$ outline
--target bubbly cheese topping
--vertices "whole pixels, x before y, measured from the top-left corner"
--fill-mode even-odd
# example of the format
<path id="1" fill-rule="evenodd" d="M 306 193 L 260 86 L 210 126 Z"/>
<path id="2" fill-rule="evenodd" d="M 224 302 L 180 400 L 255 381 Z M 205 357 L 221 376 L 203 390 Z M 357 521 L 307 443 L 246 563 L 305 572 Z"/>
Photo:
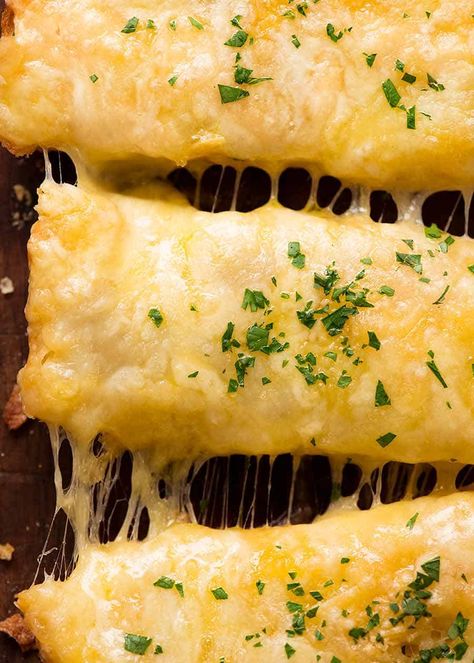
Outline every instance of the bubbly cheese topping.
<path id="1" fill-rule="evenodd" d="M 322 171 L 364 185 L 410 189 L 471 186 L 474 163 L 474 83 L 472 1 L 439 0 L 427 7 L 416 0 L 330 0 L 289 4 L 280 0 L 220 0 L 206 4 L 198 0 L 143 0 L 139 4 L 112 0 L 9 0 L 15 15 L 15 34 L 0 41 L 0 137 L 20 154 L 39 146 L 59 148 L 109 169 L 111 162 L 180 164 L 203 156 L 215 160 L 235 159 L 281 167 L 289 163 L 312 164 Z"/>
<path id="2" fill-rule="evenodd" d="M 39 222 L 34 226 L 30 243 L 31 289 L 27 309 L 31 354 L 19 378 L 27 414 L 64 428 L 84 447 L 100 433 L 109 449 L 148 449 L 154 464 L 202 455 L 317 453 L 417 462 L 447 460 L 472 461 L 474 281 L 474 243 L 412 222 L 378 225 L 361 215 L 339 218 L 320 212 L 296 213 L 272 204 L 248 214 L 232 213 L 212 214 L 196 211 L 164 185 L 150 185 L 122 195 L 47 183 L 40 193 Z"/>
<path id="3" fill-rule="evenodd" d="M 428 498 L 377 508 L 369 512 L 338 514 L 311 525 L 245 531 L 237 530 L 215 531 L 193 525 L 175 525 L 154 540 L 93 546 L 84 550 L 73 576 L 63 583 L 50 580 L 19 595 L 19 603 L 48 663 L 101 663 L 157 660 L 194 663 L 254 661 L 310 661 L 319 653 L 321 661 L 393 663 L 432 660 L 420 657 L 422 651 L 442 646 L 452 653 L 456 645 L 464 648 L 466 660 L 472 660 L 474 629 L 468 621 L 472 610 L 472 580 L 474 576 L 474 495 L 466 494 L 439 498 Z"/>

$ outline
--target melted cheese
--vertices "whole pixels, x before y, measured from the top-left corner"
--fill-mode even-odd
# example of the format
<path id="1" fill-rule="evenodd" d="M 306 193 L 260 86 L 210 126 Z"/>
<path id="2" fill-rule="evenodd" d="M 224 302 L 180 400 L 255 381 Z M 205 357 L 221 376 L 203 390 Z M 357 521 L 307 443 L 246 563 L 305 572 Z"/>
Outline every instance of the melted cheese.
<path id="1" fill-rule="evenodd" d="M 474 277 L 467 267 L 474 262 L 474 242 L 458 237 L 445 254 L 439 248 L 440 239 L 428 239 L 419 223 L 375 224 L 362 215 L 338 218 L 322 212 L 298 213 L 271 204 L 247 215 L 234 212 L 212 214 L 196 211 L 164 185 L 150 185 L 124 195 L 46 183 L 40 195 L 39 218 L 30 240 L 31 288 L 27 309 L 31 355 L 19 378 L 27 414 L 64 428 L 84 448 L 100 433 L 109 449 L 147 449 L 155 464 L 202 455 L 304 453 L 335 454 L 412 462 L 450 460 L 472 462 L 473 390 Z M 327 313 L 315 313 L 312 330 L 297 319 L 309 301 L 312 309 L 332 311 L 344 306 L 353 311 L 353 303 L 313 285 L 313 272 L 323 273 L 333 263 L 340 277 L 334 287 L 344 286 L 360 275 L 351 288 L 360 294 L 365 287 L 373 308 L 359 307 L 337 335 L 330 335 L 322 322 Z M 246 338 L 249 327 L 273 323 L 268 337 L 290 345 L 282 352 L 266 353 L 249 349 Z M 228 393 L 229 380 L 235 380 L 239 352 L 256 359 L 236 393 Z M 242 309 L 245 288 L 263 292 L 271 309 Z M 234 336 L 242 345 L 223 353 L 220 342 L 230 320 L 235 325 Z M 397 262 L 396 253 L 421 255 L 424 279 L 408 265 Z M 299 270 L 288 256 L 288 243 L 296 241 L 305 257 L 305 267 Z M 158 308 L 165 319 L 158 329 L 147 316 L 151 308 Z M 398 437 L 384 449 L 376 440 L 390 432 Z M 380 340 L 380 350 L 368 346 L 370 330 Z M 309 386 L 298 366 L 311 377 L 321 374 L 325 376 Z M 381 285 L 394 288 L 393 298 L 379 293 Z M 426 363 L 434 361 L 446 389 Z M 391 404 L 380 391 L 376 408 L 376 389 L 380 380 Z M 317 366 L 302 358 L 310 352 L 317 358 Z M 403 240 L 413 241 L 413 251 Z M 360 263 L 370 256 L 371 264 Z"/>
<path id="2" fill-rule="evenodd" d="M 463 637 L 472 645 L 474 634 L 472 619 L 472 580 L 474 576 L 474 495 L 465 494 L 379 507 L 369 512 L 338 514 L 312 525 L 244 531 L 240 530 L 213 531 L 194 525 L 177 525 L 145 543 L 127 542 L 86 548 L 71 578 L 63 584 L 50 580 L 19 595 L 19 603 L 48 663 L 100 663 L 156 660 L 153 651 L 158 643 L 163 647 L 162 661 L 202 663 L 252 661 L 286 661 L 285 642 L 295 648 L 294 663 L 313 660 L 319 651 L 325 663 L 335 656 L 345 663 L 365 662 L 392 663 L 415 660 L 420 649 L 427 649 L 446 642 L 453 648 L 458 641 L 447 638 L 447 632 L 459 611 L 471 622 Z M 402 602 L 403 594 L 425 562 L 440 556 L 440 578 L 429 586 L 432 596 L 425 601 L 431 617 L 408 618 L 394 627 L 388 620 L 397 616 L 388 605 Z M 305 618 L 305 632 L 292 638 L 286 635 L 295 613 L 290 613 L 286 601 L 300 603 L 305 610 L 318 605 L 317 616 Z M 124 651 L 124 635 L 130 633 L 154 638 L 143 658 Z M 379 615 L 380 623 L 357 642 L 347 633 L 353 628 L 368 626 L 367 606 Z M 183 584 L 184 598 L 174 589 L 156 588 L 153 583 L 163 575 Z M 222 586 L 229 598 L 217 601 L 210 590 Z M 306 593 L 301 597 L 286 586 L 298 581 Z M 417 511 L 418 516 L 412 530 L 405 524 Z M 319 591 L 323 598 L 315 601 L 308 592 Z M 466 660 L 472 660 L 474 646 L 466 651 Z M 261 595 L 256 589 L 258 580 L 265 584 Z M 246 635 L 260 633 L 260 638 L 244 639 Z M 317 629 L 325 638 L 314 638 Z M 264 647 L 253 647 L 258 639 Z M 384 642 L 375 641 L 379 632 Z M 400 652 L 405 644 L 406 656 Z"/>
<path id="3" fill-rule="evenodd" d="M 474 163 L 474 87 L 472 1 L 438 0 L 427 9 L 416 0 L 328 0 L 306 8 L 306 17 L 281 0 L 219 0 L 208 4 L 197 0 L 166 0 L 157 7 L 156 0 L 142 0 L 139 4 L 112 0 L 9 0 L 15 15 L 15 35 L 0 40 L 0 136 L 20 154 L 39 146 L 59 148 L 110 170 L 112 162 L 146 163 L 156 168 L 157 161 L 181 165 L 200 157 L 245 160 L 280 167 L 288 163 L 313 164 L 322 171 L 366 185 L 410 189 L 471 186 Z M 234 86 L 235 53 L 241 53 L 240 65 L 253 71 L 252 76 L 272 78 L 257 85 L 241 85 L 250 95 L 239 101 L 222 105 L 217 85 Z M 405 108 L 416 107 L 416 130 L 408 129 L 406 111 L 390 107 L 381 85 L 390 78 Z M 238 49 L 224 44 L 237 30 L 229 21 L 236 15 L 254 41 Z M 121 30 L 134 14 L 140 20 L 136 31 L 126 35 Z M 404 73 L 417 77 L 413 84 L 401 80 Z M 370 68 L 363 53 L 377 56 Z M 404 64 L 405 72 L 395 69 L 397 59 Z M 156 28 L 147 29 L 147 19 L 153 19 Z M 334 26 L 334 41 L 328 34 L 328 26 Z M 204 29 L 190 23 L 189 16 L 198 21 Z M 176 30 L 170 29 L 170 21 L 176 21 Z M 283 15 L 290 9 L 293 19 Z M 174 86 L 167 82 L 176 75 Z"/>

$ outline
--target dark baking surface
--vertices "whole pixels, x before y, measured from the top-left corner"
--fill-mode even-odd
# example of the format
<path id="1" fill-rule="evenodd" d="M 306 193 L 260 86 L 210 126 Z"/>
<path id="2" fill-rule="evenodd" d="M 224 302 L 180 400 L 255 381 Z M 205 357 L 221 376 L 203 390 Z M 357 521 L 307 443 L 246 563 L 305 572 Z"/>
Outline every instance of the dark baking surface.
<path id="1" fill-rule="evenodd" d="M 10 543 L 16 548 L 11 562 L 0 561 L 0 620 L 15 612 L 14 595 L 31 584 L 37 567 L 37 559 L 45 541 L 54 508 L 53 468 L 48 435 L 45 427 L 36 422 L 28 422 L 16 432 L 9 432 L 5 424 L 0 422 L 0 543 Z M 0 295 L 0 403 L 2 410 L 16 381 L 16 374 L 26 360 L 27 351 L 26 324 L 23 311 L 27 295 L 27 267 L 26 246 L 31 226 L 31 212 L 19 202 L 14 194 L 13 186 L 20 183 L 33 195 L 42 178 L 42 158 L 38 156 L 16 160 L 5 151 L 0 151 L 0 279 L 6 276 L 12 280 L 15 289 L 12 294 Z M 14 642 L 0 633 L 0 663 L 17 663 L 26 660 L 32 663 L 40 660 L 36 654 L 22 655 Z"/>

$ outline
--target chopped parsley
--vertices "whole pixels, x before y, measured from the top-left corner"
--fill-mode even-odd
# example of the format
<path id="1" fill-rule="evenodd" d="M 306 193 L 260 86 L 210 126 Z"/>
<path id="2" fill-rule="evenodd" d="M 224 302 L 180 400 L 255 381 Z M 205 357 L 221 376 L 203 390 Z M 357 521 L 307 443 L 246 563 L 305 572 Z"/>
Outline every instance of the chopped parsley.
<path id="1" fill-rule="evenodd" d="M 313 301 L 308 301 L 303 310 L 297 311 L 297 317 L 300 322 L 309 329 L 312 329 L 317 321 L 314 316 L 316 315 L 317 311 L 312 308 Z"/>
<path id="2" fill-rule="evenodd" d="M 301 43 L 295 33 L 294 35 L 293 33 L 291 41 L 295 47 L 296 48 L 300 48 L 301 44 Z"/>
<path id="3" fill-rule="evenodd" d="M 256 290 L 252 290 L 245 288 L 244 295 L 241 307 L 245 310 L 249 307 L 252 312 L 255 312 L 259 309 L 264 309 L 270 305 L 269 301 L 261 291 Z"/>
<path id="4" fill-rule="evenodd" d="M 225 85 L 218 84 L 218 87 L 222 104 L 231 103 L 239 100 L 249 96 L 249 91 L 236 87 Z"/>
<path id="5" fill-rule="evenodd" d="M 413 75 L 408 73 L 409 72 L 405 72 L 401 80 L 408 83 L 409 84 L 413 84 L 415 81 L 416 83 L 416 76 Z"/>
<path id="6" fill-rule="evenodd" d="M 237 392 L 239 386 L 237 380 L 233 379 L 230 379 L 228 385 L 228 393 L 233 393 Z"/>
<path id="7" fill-rule="evenodd" d="M 334 336 L 340 334 L 349 318 L 354 315 L 358 314 L 357 309 L 343 305 L 326 316 L 322 319 L 322 323 L 330 336 Z"/>
<path id="8" fill-rule="evenodd" d="M 175 582 L 174 580 L 170 578 L 165 576 L 161 576 L 154 584 L 154 586 L 159 587 L 163 589 L 171 589 L 175 586 Z"/>
<path id="9" fill-rule="evenodd" d="M 164 652 L 163 647 L 159 644 L 157 644 L 154 650 L 154 654 L 157 655 L 163 654 Z"/>
<path id="10" fill-rule="evenodd" d="M 391 297 L 395 294 L 395 290 L 391 287 L 386 285 L 382 285 L 379 290 L 379 294 L 385 295 L 386 296 Z"/>
<path id="11" fill-rule="evenodd" d="M 257 590 L 259 595 L 262 595 L 265 587 L 265 583 L 263 581 L 259 580 L 256 583 Z"/>
<path id="12" fill-rule="evenodd" d="M 337 34 L 334 27 L 335 26 L 330 23 L 328 23 L 326 27 L 326 32 L 328 36 L 333 42 L 337 43 L 343 36 L 343 32 L 341 31 L 340 30 Z"/>
<path id="13" fill-rule="evenodd" d="M 239 357 L 235 364 L 236 371 L 237 375 L 237 382 L 238 386 L 244 388 L 244 379 L 248 368 L 254 367 L 255 363 L 255 357 L 246 356 L 242 353 L 239 353 L 238 357 Z"/>
<path id="14" fill-rule="evenodd" d="M 168 78 L 168 82 L 170 86 L 174 86 L 179 77 L 178 75 L 173 75 L 169 80 Z"/>
<path id="15" fill-rule="evenodd" d="M 442 293 L 438 299 L 434 302 L 433 303 L 434 305 L 438 305 L 442 303 L 444 300 L 446 295 L 450 288 L 450 285 L 447 285 Z"/>
<path id="16" fill-rule="evenodd" d="M 445 90 L 445 86 L 437 81 L 436 80 L 435 78 L 428 73 L 427 74 L 427 79 L 429 87 L 438 92 Z"/>
<path id="17" fill-rule="evenodd" d="M 382 382 L 378 380 L 375 393 L 375 407 L 379 407 L 386 406 L 391 404 L 391 400 L 386 391 Z"/>
<path id="18" fill-rule="evenodd" d="M 160 327 L 164 319 L 163 316 L 160 311 L 156 308 L 151 308 L 148 313 L 148 317 L 152 320 L 156 327 Z"/>
<path id="19" fill-rule="evenodd" d="M 124 650 L 128 652 L 140 655 L 144 655 L 148 649 L 152 642 L 152 638 L 147 638 L 149 637 L 133 634 L 126 634 L 124 641 Z"/>
<path id="20" fill-rule="evenodd" d="M 417 512 L 407 521 L 406 526 L 409 530 L 412 530 L 414 526 L 419 515 L 419 513 Z"/>
<path id="21" fill-rule="evenodd" d="M 239 29 L 232 37 L 227 40 L 224 44 L 225 45 L 238 48 L 242 47 L 246 42 L 248 38 L 248 33 L 241 29 Z"/>
<path id="22" fill-rule="evenodd" d="M 376 440 L 379 445 L 383 448 L 384 448 L 390 445 L 397 436 L 395 436 L 397 435 L 390 432 L 387 433 L 381 436 Z"/>
<path id="23" fill-rule="evenodd" d="M 301 253 L 300 243 L 296 241 L 288 242 L 288 256 L 291 260 L 292 265 L 299 269 L 303 269 L 305 265 L 305 255 Z"/>
<path id="24" fill-rule="evenodd" d="M 124 27 L 121 31 L 122 33 L 129 34 L 136 32 L 139 23 L 139 19 L 136 17 L 131 17 L 133 18 L 129 19 Z"/>
<path id="25" fill-rule="evenodd" d="M 338 380 L 337 385 L 339 388 L 344 389 L 348 387 L 352 381 L 351 375 L 350 377 L 345 370 L 343 370 Z"/>
<path id="26" fill-rule="evenodd" d="M 198 376 L 199 372 L 200 371 L 196 371 L 192 373 L 187 376 L 189 378 L 196 378 Z"/>
<path id="27" fill-rule="evenodd" d="M 240 65 L 236 65 L 234 72 L 234 79 L 236 83 L 240 84 L 244 84 L 253 85 L 266 81 L 272 80 L 272 77 L 257 77 L 259 78 L 252 77 L 253 69 L 248 69 Z"/>
<path id="28" fill-rule="evenodd" d="M 387 100 L 391 107 L 397 107 L 401 99 L 401 97 L 391 79 L 386 79 L 382 84 L 382 89 L 384 93 Z"/>
<path id="29" fill-rule="evenodd" d="M 427 354 L 429 354 L 432 360 L 425 362 L 428 367 L 439 381 L 442 384 L 443 388 L 448 388 L 448 386 L 441 374 L 438 367 L 435 362 L 434 359 L 434 355 L 431 351 Z"/>
<path id="30" fill-rule="evenodd" d="M 324 275 L 316 272 L 314 274 L 314 288 L 319 287 L 323 289 L 325 294 L 328 295 L 336 283 L 340 278 L 338 273 L 334 267 L 334 263 L 333 263 L 327 267 Z"/>
<path id="31" fill-rule="evenodd" d="M 435 223 L 432 223 L 431 226 L 427 227 L 424 228 L 424 232 L 426 237 L 430 239 L 437 239 L 441 238 L 442 234 L 442 232 L 439 228 Z"/>
<path id="32" fill-rule="evenodd" d="M 232 338 L 233 336 L 235 326 L 233 322 L 228 322 L 227 327 L 222 337 L 221 342 L 222 352 L 230 351 L 232 347 L 240 347 L 240 343 L 235 339 Z"/>
<path id="33" fill-rule="evenodd" d="M 439 244 L 440 251 L 443 253 L 448 253 L 449 246 L 451 246 L 455 241 L 453 237 L 449 235 L 445 238 L 445 240 L 440 243 Z"/>
<path id="34" fill-rule="evenodd" d="M 287 659 L 290 659 L 296 652 L 296 651 L 289 643 L 285 643 L 285 644 L 284 648 Z"/>
<path id="35" fill-rule="evenodd" d="M 406 109 L 407 121 L 407 128 L 415 130 L 416 128 L 416 106 L 409 107 L 411 108 Z"/>
<path id="36" fill-rule="evenodd" d="M 380 350 L 381 344 L 375 332 L 371 331 L 368 331 L 368 338 L 369 340 L 368 345 L 376 350 Z"/>
<path id="37" fill-rule="evenodd" d="M 465 632 L 469 623 L 469 619 L 463 617 L 462 613 L 458 612 L 455 619 L 453 623 L 450 627 L 448 631 L 448 637 L 452 640 L 459 638 L 463 638 Z"/>
<path id="38" fill-rule="evenodd" d="M 371 68 L 373 65 L 377 56 L 377 54 L 376 53 L 370 54 L 368 54 L 364 52 L 363 55 L 365 56 L 367 65 Z"/>
<path id="39" fill-rule="evenodd" d="M 211 591 L 213 595 L 216 600 L 224 600 L 228 599 L 228 595 L 224 588 L 220 587 L 216 587 L 218 588 L 211 589 Z"/>
<path id="40" fill-rule="evenodd" d="M 95 84 L 99 79 L 97 75 L 95 74 L 93 74 L 89 76 L 91 82 Z"/>
<path id="41" fill-rule="evenodd" d="M 273 325 L 270 324 L 265 326 L 254 323 L 247 331 L 247 344 L 250 350 L 257 351 L 268 345 L 269 335 L 269 331 Z"/>
<path id="42" fill-rule="evenodd" d="M 420 254 L 408 254 L 396 252 L 396 260 L 400 263 L 406 265 L 410 267 L 419 274 L 422 274 L 423 270 L 421 261 L 422 257 Z"/>
<path id="43" fill-rule="evenodd" d="M 199 30 L 203 30 L 204 28 L 203 24 L 198 21 L 198 20 L 191 16 L 188 16 L 188 19 L 192 26 Z"/>

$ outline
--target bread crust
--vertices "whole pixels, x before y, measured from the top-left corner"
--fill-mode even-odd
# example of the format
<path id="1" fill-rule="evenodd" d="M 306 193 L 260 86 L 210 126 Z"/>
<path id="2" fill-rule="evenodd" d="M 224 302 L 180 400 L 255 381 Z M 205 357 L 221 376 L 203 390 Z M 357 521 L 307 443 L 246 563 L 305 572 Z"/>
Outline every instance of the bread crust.
<path id="1" fill-rule="evenodd" d="M 18 644 L 23 653 L 33 650 L 37 648 L 35 636 L 33 634 L 27 626 L 24 619 L 20 614 L 17 613 L 0 622 L 0 632 L 5 634 L 14 639 Z"/>
<path id="2" fill-rule="evenodd" d="M 1 15 L 0 23 L 1 31 L 1 36 L 14 36 L 15 32 L 15 26 L 14 17 L 15 19 L 14 11 L 10 4 L 7 3 Z"/>

